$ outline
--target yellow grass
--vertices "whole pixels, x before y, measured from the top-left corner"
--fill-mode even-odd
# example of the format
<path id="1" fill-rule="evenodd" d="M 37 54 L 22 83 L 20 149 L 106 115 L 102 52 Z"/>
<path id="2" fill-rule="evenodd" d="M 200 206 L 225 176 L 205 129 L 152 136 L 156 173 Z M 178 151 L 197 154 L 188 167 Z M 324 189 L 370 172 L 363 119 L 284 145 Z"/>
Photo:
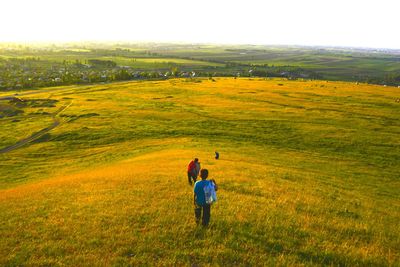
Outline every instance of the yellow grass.
<path id="1" fill-rule="evenodd" d="M 3 188 L 0 192 L 0 216 L 1 222 L 0 265 L 105 266 L 177 265 L 182 266 L 236 265 L 245 266 L 270 265 L 399 266 L 399 233 L 400 207 L 397 157 L 399 125 L 393 121 L 399 118 L 399 107 L 393 104 L 398 92 L 396 88 L 334 82 L 249 79 L 221 79 L 214 82 L 205 79 L 201 83 L 178 79 L 163 81 L 123 83 L 81 87 L 54 91 L 51 97 L 63 102 L 74 101 L 64 113 L 63 124 L 51 131 L 49 141 L 34 144 L 2 156 Z M 212 206 L 210 227 L 205 229 L 195 226 L 192 188 L 187 184 L 186 167 L 192 157 L 197 157 L 219 185 L 218 202 Z M 14 184 L 11 178 L 24 175 L 27 179 Z M 215 149 L 221 152 L 221 160 L 213 159 Z M 93 117 L 72 117 L 91 113 L 99 114 Z M 34 97 L 46 97 L 47 92 Z"/>

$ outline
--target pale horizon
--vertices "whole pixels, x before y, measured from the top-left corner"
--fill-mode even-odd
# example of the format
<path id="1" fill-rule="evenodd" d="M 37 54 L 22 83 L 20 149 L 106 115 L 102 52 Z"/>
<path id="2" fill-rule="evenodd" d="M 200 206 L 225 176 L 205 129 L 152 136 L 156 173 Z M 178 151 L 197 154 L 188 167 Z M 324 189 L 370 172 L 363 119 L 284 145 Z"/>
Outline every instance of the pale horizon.
<path id="1" fill-rule="evenodd" d="M 397 34 L 399 4 L 396 0 L 366 1 L 326 1 L 322 4 L 315 0 L 277 2 L 252 0 L 246 1 L 229 1 L 223 0 L 216 2 L 208 0 L 200 2 L 192 2 L 177 0 L 166 1 L 138 2 L 120 0 L 108 1 L 94 1 L 60 0 L 56 1 L 44 0 L 33 1 L 17 0 L 11 1 L 5 0 L 2 4 L 3 13 L 0 19 L 0 42 L 30 43 L 35 42 L 59 43 L 72 42 L 143 42 L 217 44 L 237 44 L 344 47 L 394 49 L 400 49 L 400 38 Z"/>

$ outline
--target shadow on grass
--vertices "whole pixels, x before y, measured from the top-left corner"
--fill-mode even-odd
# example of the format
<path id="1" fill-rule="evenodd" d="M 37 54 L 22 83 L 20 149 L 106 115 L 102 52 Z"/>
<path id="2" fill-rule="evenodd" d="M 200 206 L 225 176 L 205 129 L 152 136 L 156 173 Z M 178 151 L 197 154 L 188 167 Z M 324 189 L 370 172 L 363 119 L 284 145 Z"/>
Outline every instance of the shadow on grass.
<path id="1" fill-rule="evenodd" d="M 242 251 L 245 247 L 249 252 L 254 251 L 256 254 L 262 251 L 267 255 L 275 257 L 282 257 L 295 258 L 298 263 L 309 264 L 315 264 L 335 266 L 342 266 L 370 264 L 374 265 L 374 262 L 370 262 L 363 259 L 356 258 L 352 258 L 330 251 L 323 251 L 318 246 L 306 247 L 309 239 L 310 235 L 292 225 L 287 227 L 267 230 L 254 229 L 254 227 L 251 223 L 219 221 L 215 225 L 211 225 L 209 231 L 212 231 L 214 236 L 219 240 L 225 240 L 225 246 L 232 251 Z M 247 265 L 252 263 L 240 258 L 238 264 L 243 264 Z M 227 262 L 220 262 L 220 264 L 227 264 Z M 204 229 L 201 234 L 204 235 Z"/>

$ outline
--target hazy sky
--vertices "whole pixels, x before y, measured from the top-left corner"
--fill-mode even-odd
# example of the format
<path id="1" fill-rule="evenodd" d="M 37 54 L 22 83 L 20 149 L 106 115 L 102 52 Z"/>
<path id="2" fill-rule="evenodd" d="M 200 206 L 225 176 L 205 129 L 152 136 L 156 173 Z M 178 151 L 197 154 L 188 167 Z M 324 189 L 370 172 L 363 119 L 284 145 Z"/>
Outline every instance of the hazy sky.
<path id="1" fill-rule="evenodd" d="M 144 1 L 120 0 L 0 0 L 0 41 L 77 41 L 92 40 L 163 41 L 217 43 L 326 45 L 358 46 L 365 47 L 400 48 L 400 0 L 366 0 L 362 1 L 350 0 L 249 0 L 243 1 L 229 0 L 150 0 Z"/>

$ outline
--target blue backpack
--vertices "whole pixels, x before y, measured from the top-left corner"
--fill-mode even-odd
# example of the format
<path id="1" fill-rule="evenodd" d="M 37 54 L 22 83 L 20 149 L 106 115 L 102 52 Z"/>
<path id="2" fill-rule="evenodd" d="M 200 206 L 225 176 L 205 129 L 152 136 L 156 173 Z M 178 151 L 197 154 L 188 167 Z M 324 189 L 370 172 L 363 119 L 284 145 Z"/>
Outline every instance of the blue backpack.
<path id="1" fill-rule="evenodd" d="M 208 182 L 203 188 L 205 194 L 205 198 L 206 204 L 211 204 L 217 201 L 216 191 L 215 190 L 215 186 L 213 182 L 212 181 L 208 181 Z"/>

